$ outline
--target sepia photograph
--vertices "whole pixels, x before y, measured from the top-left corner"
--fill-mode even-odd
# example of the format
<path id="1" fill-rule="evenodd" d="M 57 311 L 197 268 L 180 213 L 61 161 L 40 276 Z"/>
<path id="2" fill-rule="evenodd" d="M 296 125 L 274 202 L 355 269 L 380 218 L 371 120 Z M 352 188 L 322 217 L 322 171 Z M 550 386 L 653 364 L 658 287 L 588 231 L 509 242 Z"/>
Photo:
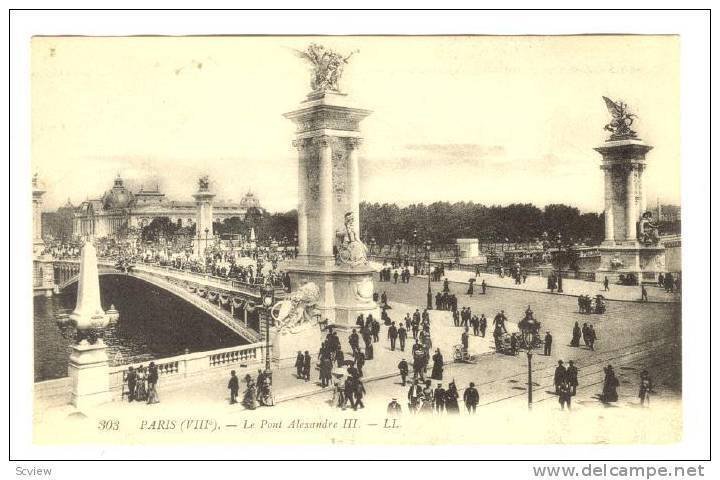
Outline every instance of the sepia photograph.
<path id="1" fill-rule="evenodd" d="M 189 445 L 322 446 L 673 446 L 687 439 L 687 372 L 698 368 L 687 352 L 687 319 L 706 332 L 710 319 L 684 314 L 687 238 L 682 127 L 683 39 L 677 33 L 477 34 L 251 34 L 207 30 L 205 34 L 63 35 L 56 30 L 28 37 L 28 176 L 12 176 L 31 189 L 23 208 L 32 209 L 31 261 L 23 260 L 33 288 L 16 294 L 32 300 L 32 322 L 15 319 L 11 329 L 26 328 L 32 341 L 11 355 L 32 373 L 31 418 L 24 419 L 36 447 Z"/>

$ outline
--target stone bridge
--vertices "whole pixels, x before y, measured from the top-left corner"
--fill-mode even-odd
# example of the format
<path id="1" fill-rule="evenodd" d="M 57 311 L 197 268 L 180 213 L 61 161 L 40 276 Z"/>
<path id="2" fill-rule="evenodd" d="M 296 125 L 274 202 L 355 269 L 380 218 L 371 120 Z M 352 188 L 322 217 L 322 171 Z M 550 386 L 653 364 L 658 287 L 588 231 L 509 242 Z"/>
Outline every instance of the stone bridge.
<path id="1" fill-rule="evenodd" d="M 116 269 L 112 260 L 98 259 L 98 275 L 131 276 L 162 289 L 191 304 L 217 320 L 249 342 L 253 343 L 262 341 L 268 314 L 262 306 L 262 300 L 258 286 L 247 285 L 234 280 L 215 277 L 209 275 L 142 263 L 133 266 L 130 272 L 124 272 Z M 57 288 L 61 291 L 79 280 L 79 260 L 55 260 L 53 266 Z M 257 325 L 248 324 L 248 312 L 257 312 Z M 275 296 L 281 296 L 282 292 L 277 292 Z"/>

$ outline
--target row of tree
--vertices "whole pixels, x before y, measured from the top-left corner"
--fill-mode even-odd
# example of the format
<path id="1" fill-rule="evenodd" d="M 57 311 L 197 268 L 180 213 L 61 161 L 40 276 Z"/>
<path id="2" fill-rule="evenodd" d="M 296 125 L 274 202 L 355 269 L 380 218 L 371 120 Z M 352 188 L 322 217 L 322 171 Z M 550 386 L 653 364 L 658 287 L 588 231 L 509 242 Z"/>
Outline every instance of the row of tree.
<path id="1" fill-rule="evenodd" d="M 436 202 L 429 205 L 418 204 L 402 207 L 392 204 L 364 203 L 360 205 L 361 233 L 366 240 L 374 238 L 377 244 L 392 244 L 398 239 L 409 242 L 430 240 L 435 244 L 454 243 L 456 238 L 478 238 L 482 242 L 529 242 L 541 240 L 545 231 L 552 240 L 560 233 L 565 240 L 592 245 L 600 243 L 604 235 L 604 217 L 595 213 L 582 213 L 576 208 L 561 204 L 548 205 L 543 210 L 531 204 L 513 204 L 506 206 L 493 205 L 487 206 L 471 202 Z"/>
<path id="2" fill-rule="evenodd" d="M 374 238 L 378 245 L 394 244 L 398 239 L 408 242 L 429 240 L 436 244 L 453 244 L 457 238 L 478 238 L 482 242 L 530 242 L 542 239 L 545 232 L 552 242 L 560 233 L 565 241 L 595 245 L 601 242 L 604 236 L 604 219 L 602 214 L 582 213 L 576 208 L 561 204 L 553 204 L 541 209 L 531 204 L 492 205 L 488 206 L 471 202 L 417 204 L 401 207 L 395 204 L 362 202 L 360 206 L 361 235 L 366 243 Z M 297 210 L 273 214 L 258 209 L 250 209 L 243 220 L 237 216 L 213 224 L 214 235 L 233 234 L 248 236 L 252 228 L 255 232 L 257 240 L 262 243 L 271 239 L 293 243 L 297 233 Z M 162 237 L 186 236 L 193 239 L 196 235 L 195 225 L 181 227 L 166 218 L 157 218 L 141 231 L 142 239 L 154 241 Z M 57 215 L 43 214 L 44 226 L 59 238 L 69 237 L 72 231 L 72 215 L 59 211 Z M 661 232 L 671 233 L 679 229 L 679 221 L 676 225 L 661 225 Z"/>

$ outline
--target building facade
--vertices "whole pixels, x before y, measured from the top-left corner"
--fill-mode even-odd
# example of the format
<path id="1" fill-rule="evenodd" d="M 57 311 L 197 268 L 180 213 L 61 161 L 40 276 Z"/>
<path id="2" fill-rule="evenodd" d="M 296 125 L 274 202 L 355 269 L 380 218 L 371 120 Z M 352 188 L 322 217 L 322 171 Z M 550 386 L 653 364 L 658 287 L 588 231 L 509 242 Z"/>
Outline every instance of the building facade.
<path id="1" fill-rule="evenodd" d="M 157 188 L 149 190 L 142 188 L 136 192 L 132 192 L 126 187 L 122 178 L 118 175 L 112 187 L 99 198 L 86 200 L 79 205 L 75 211 L 73 221 L 73 237 L 80 238 L 91 235 L 97 238 L 112 237 L 129 227 L 140 229 L 144 228 L 157 218 L 166 217 L 181 228 L 195 224 L 197 219 L 197 204 L 194 200 L 182 201 L 170 200 Z M 249 209 L 263 210 L 258 199 L 250 191 L 238 202 L 214 201 L 212 206 L 213 222 L 222 222 L 226 219 L 236 217 L 244 219 Z"/>

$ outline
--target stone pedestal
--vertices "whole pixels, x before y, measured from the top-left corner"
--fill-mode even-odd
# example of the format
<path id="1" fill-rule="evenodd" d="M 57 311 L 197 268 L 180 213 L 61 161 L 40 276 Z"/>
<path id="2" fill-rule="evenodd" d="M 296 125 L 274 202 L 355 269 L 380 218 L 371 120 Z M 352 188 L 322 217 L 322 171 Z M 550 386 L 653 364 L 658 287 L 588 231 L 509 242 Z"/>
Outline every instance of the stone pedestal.
<path id="1" fill-rule="evenodd" d="M 107 353 L 107 347 L 100 338 L 95 344 L 90 344 L 85 340 L 73 346 L 69 361 L 68 374 L 72 382 L 72 388 L 71 403 L 80 410 L 88 408 L 110 401 L 110 388 L 109 365 Z"/>
<path id="2" fill-rule="evenodd" d="M 358 265 L 340 264 L 335 257 L 346 233 L 345 217 L 351 213 L 355 223 L 351 227 L 355 238 L 359 239 L 359 207 L 360 197 L 358 149 L 361 143 L 358 123 L 372 112 L 351 105 L 346 95 L 335 92 L 316 92 L 310 94 L 298 109 L 284 115 L 297 125 L 296 138 L 293 143 L 298 151 L 299 164 L 298 191 L 298 258 L 282 267 L 289 272 L 292 290 L 306 282 L 314 282 L 319 288 L 322 295 L 318 305 L 322 318 L 343 329 L 355 324 L 356 317 L 361 314 L 379 316 L 378 310 L 372 299 L 374 288 L 371 268 L 368 264 Z"/>
<path id="3" fill-rule="evenodd" d="M 602 145 L 594 149 L 604 157 L 601 168 L 605 173 L 605 239 L 599 248 L 601 258 L 599 267 L 596 273 L 596 280 L 602 282 L 606 276 L 613 283 L 617 281 L 620 275 L 634 274 L 639 282 L 651 282 L 656 280 L 658 274 L 665 271 L 664 248 L 660 245 L 643 245 L 638 240 L 640 220 L 646 208 L 645 190 L 643 184 L 643 174 L 647 164 L 645 156 L 653 147 L 646 144 L 634 135 L 622 136 L 614 135 Z"/>
<path id="4" fill-rule="evenodd" d="M 307 350 L 315 362 L 317 358 L 317 354 L 326 335 L 326 332 L 321 332 L 319 326 L 314 325 L 296 333 L 278 333 L 277 329 L 273 328 L 270 333 L 270 337 L 272 348 L 271 357 L 273 368 L 280 368 L 294 366 L 298 350 L 303 353 Z"/>

